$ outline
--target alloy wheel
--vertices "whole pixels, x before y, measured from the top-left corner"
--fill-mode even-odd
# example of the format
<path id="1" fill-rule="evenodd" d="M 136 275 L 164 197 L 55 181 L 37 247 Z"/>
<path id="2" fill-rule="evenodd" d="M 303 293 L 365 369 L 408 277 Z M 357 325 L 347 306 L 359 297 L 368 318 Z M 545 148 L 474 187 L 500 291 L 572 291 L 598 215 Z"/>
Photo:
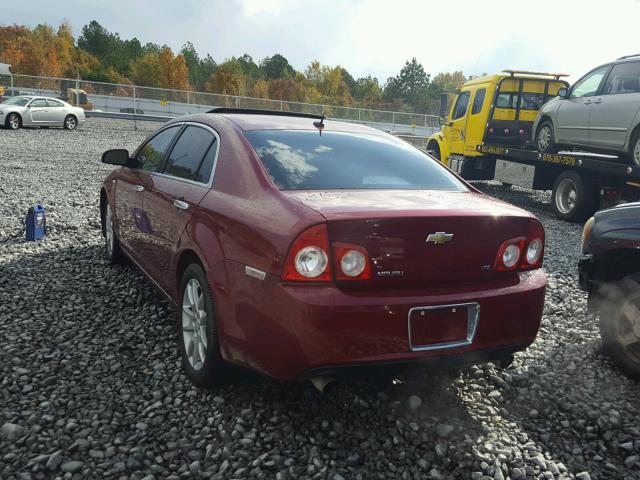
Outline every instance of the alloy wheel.
<path id="1" fill-rule="evenodd" d="M 68 116 L 65 120 L 65 125 L 67 129 L 72 130 L 76 128 L 77 123 L 75 118 L 71 116 Z"/>
<path id="2" fill-rule="evenodd" d="M 540 128 L 538 134 L 537 141 L 538 149 L 542 152 L 546 151 L 550 145 L 551 139 L 551 131 L 549 125 L 545 125 Z"/>
<path id="3" fill-rule="evenodd" d="M 639 166 L 640 166 L 640 135 L 636 141 L 633 153 L 633 159 L 635 164 Z"/>
<path id="4" fill-rule="evenodd" d="M 557 208 L 562 214 L 569 214 L 573 212 L 576 206 L 577 198 L 577 189 L 575 183 L 570 178 L 566 178 L 561 181 L 557 188 L 556 196 L 554 200 Z"/>
<path id="5" fill-rule="evenodd" d="M 17 130 L 20 126 L 20 121 L 19 117 L 15 114 L 13 114 L 9 116 L 8 123 L 10 128 L 14 130 Z"/>
<path id="6" fill-rule="evenodd" d="M 191 367 L 195 370 L 199 370 L 203 368 L 207 350 L 207 316 L 204 297 L 202 287 L 199 281 L 192 277 L 187 283 L 184 289 L 182 304 L 182 311 L 181 320 L 184 346 L 187 358 Z"/>

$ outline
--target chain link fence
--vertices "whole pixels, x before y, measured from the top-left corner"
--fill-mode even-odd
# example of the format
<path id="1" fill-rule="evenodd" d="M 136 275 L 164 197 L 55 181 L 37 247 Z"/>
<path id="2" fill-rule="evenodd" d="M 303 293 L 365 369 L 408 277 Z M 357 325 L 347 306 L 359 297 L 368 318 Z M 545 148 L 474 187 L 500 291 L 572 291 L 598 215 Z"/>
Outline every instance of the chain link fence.
<path id="1" fill-rule="evenodd" d="M 193 113 L 203 113 L 215 107 L 228 107 L 277 110 L 320 115 L 324 113 L 327 118 L 344 120 L 368 124 L 386 131 L 408 135 L 427 136 L 439 128 L 437 115 L 431 115 L 360 108 L 286 101 L 200 92 L 143 87 L 130 84 L 116 84 L 73 79 L 19 75 L 0 75 L 0 85 L 4 86 L 8 95 L 31 94 L 60 98 L 72 104 L 98 112 L 130 114 L 153 117 L 172 117 Z"/>

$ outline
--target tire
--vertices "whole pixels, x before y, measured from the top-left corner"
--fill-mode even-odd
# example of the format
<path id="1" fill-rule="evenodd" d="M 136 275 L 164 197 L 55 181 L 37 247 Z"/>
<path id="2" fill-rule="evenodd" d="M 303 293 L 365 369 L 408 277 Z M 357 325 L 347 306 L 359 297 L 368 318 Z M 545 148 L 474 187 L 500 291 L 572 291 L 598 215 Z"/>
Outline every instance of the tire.
<path id="1" fill-rule="evenodd" d="M 177 322 L 179 346 L 183 367 L 187 376 L 195 385 L 206 388 L 221 384 L 226 380 L 226 369 L 220 353 L 217 324 L 213 300 L 210 287 L 202 267 L 196 263 L 192 263 L 185 269 L 180 286 L 179 307 Z"/>
<path id="2" fill-rule="evenodd" d="M 640 166 L 640 129 L 634 133 L 634 134 L 630 143 L 630 149 L 629 154 L 632 161 L 636 166 Z"/>
<path id="3" fill-rule="evenodd" d="M 550 120 L 545 120 L 538 128 L 536 134 L 536 146 L 539 152 L 544 153 L 557 153 L 559 150 L 559 146 L 555 142 L 555 137 L 553 131 L 553 125 Z"/>
<path id="4" fill-rule="evenodd" d="M 68 115 L 65 119 L 63 125 L 64 129 L 70 130 L 74 130 L 77 128 L 78 124 L 77 118 L 73 115 Z"/>
<path id="5" fill-rule="evenodd" d="M 5 124 L 8 129 L 14 130 L 18 130 L 22 125 L 22 121 L 20 115 L 16 113 L 12 113 L 7 116 L 6 122 Z"/>
<path id="6" fill-rule="evenodd" d="M 596 209 L 597 200 L 595 189 L 595 184 L 592 178 L 586 175 L 581 175 L 573 171 L 568 170 L 563 172 L 557 177 L 553 187 L 551 200 L 553 211 L 557 218 L 568 221 L 577 222 L 583 221 L 590 217 Z"/>
<path id="7" fill-rule="evenodd" d="M 103 229 L 105 240 L 105 255 L 107 259 L 113 265 L 123 263 L 124 257 L 113 226 L 113 214 L 108 199 L 105 203 L 103 219 Z"/>
<path id="8" fill-rule="evenodd" d="M 604 297 L 600 310 L 599 326 L 605 352 L 609 355 L 620 368 L 624 372 L 631 378 L 640 379 L 640 286 L 636 280 L 626 277 L 623 281 L 602 285 Z"/>

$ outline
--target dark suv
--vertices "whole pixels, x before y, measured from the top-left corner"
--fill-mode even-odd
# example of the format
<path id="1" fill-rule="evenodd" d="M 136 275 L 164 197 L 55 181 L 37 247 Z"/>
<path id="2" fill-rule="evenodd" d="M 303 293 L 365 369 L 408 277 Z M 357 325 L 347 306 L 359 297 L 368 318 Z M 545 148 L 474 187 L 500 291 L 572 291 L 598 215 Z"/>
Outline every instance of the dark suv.
<path id="1" fill-rule="evenodd" d="M 588 302 L 588 311 L 599 315 L 599 324 L 604 347 L 620 367 L 631 377 L 640 379 L 640 203 L 630 203 L 597 212 L 584 226 L 582 238 L 582 249 L 583 257 L 579 262 L 579 280 L 581 289 L 589 293 Z"/>

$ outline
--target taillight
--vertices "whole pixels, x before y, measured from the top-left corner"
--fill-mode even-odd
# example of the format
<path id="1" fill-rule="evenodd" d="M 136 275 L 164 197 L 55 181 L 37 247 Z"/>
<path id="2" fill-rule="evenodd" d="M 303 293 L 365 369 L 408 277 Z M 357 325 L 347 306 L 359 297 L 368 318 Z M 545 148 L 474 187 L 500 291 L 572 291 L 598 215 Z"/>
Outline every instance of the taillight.
<path id="1" fill-rule="evenodd" d="M 527 237 L 519 237 L 508 240 L 502 243 L 499 249 L 494 266 L 495 270 L 503 271 L 524 270 L 536 269 L 541 267 L 543 258 L 545 237 L 543 228 L 539 221 L 531 219 Z"/>
<path id="2" fill-rule="evenodd" d="M 539 221 L 531 218 L 528 235 L 527 236 L 526 249 L 522 260 L 521 269 L 525 270 L 538 268 L 542 266 L 544 249 L 545 237 L 544 229 Z"/>
<path id="3" fill-rule="evenodd" d="M 300 234 L 291 247 L 285 262 L 282 274 L 282 279 L 285 280 L 322 282 L 331 281 L 331 265 L 328 258 L 329 246 L 327 228 L 325 224 L 321 224 L 309 228 Z"/>
<path id="4" fill-rule="evenodd" d="M 370 261 L 367 250 L 361 246 L 343 243 L 332 243 L 333 252 L 333 256 L 335 263 L 335 272 L 336 280 L 364 280 L 369 279 L 371 275 Z"/>
<path id="5" fill-rule="evenodd" d="M 517 269 L 522 255 L 522 251 L 526 240 L 524 237 L 520 237 L 512 239 L 503 242 L 498 251 L 498 254 L 495 262 L 494 269 L 502 271 L 513 270 Z"/>

